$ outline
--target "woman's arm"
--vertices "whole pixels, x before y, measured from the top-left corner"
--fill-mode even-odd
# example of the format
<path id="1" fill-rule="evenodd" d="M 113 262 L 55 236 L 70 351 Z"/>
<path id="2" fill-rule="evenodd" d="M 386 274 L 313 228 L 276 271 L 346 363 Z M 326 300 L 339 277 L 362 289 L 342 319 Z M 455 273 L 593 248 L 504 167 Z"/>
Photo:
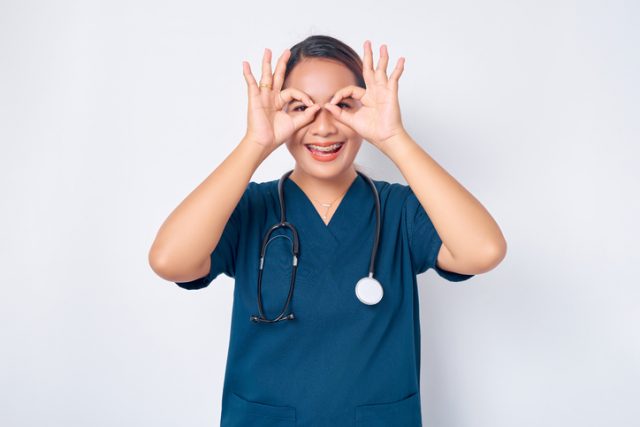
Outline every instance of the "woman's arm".
<path id="1" fill-rule="evenodd" d="M 506 242 L 499 227 L 492 217 L 479 201 L 449 174 L 404 131 L 380 144 L 380 148 L 398 167 L 432 222 L 443 242 L 437 260 L 438 265 L 445 270 L 466 274 L 479 274 L 490 270 L 500 263 L 506 254 Z"/>
<path id="2" fill-rule="evenodd" d="M 241 198 L 256 169 L 269 154 L 270 150 L 250 140 L 245 136 L 222 163 L 180 203 L 164 222 L 159 230 L 148 255 L 150 266 L 160 277 L 173 282 L 187 282 L 205 276 L 210 270 L 210 255 L 216 247 L 230 217 Z"/>
<path id="3" fill-rule="evenodd" d="M 486 209 L 471 194 L 440 166 L 409 136 L 402 123 L 398 95 L 398 81 L 404 70 L 405 58 L 400 56 L 391 75 L 387 77 L 387 68 L 389 60 L 388 50 L 386 44 L 380 45 L 380 56 L 377 67 L 373 69 L 373 58 L 370 40 L 364 41 L 363 75 L 366 89 L 353 85 L 346 86 L 337 92 L 329 103 L 324 105 L 339 121 L 352 128 L 389 157 L 398 167 L 432 222 L 443 242 L 437 258 L 437 265 L 445 270 L 465 274 L 478 274 L 493 269 L 506 255 L 506 242 L 498 226 Z M 350 111 L 338 108 L 336 104 L 347 96 L 361 101 L 361 107 Z"/>
<path id="4" fill-rule="evenodd" d="M 320 107 L 312 102 L 309 96 L 293 87 L 282 90 L 287 61 L 291 52 L 286 48 L 278 60 L 275 73 L 271 73 L 271 49 L 265 48 L 263 58 L 260 85 L 256 82 L 248 62 L 242 61 L 243 73 L 248 89 L 247 131 L 240 143 L 232 152 L 170 215 L 161 226 L 149 252 L 149 262 L 153 270 L 160 276 L 172 282 L 188 282 L 204 276 L 210 271 L 210 255 L 215 249 L 234 210 L 238 204 L 254 172 L 266 157 L 286 141 L 296 131 L 310 122 Z M 290 116 L 282 109 L 294 99 L 308 106 L 302 115 Z"/>

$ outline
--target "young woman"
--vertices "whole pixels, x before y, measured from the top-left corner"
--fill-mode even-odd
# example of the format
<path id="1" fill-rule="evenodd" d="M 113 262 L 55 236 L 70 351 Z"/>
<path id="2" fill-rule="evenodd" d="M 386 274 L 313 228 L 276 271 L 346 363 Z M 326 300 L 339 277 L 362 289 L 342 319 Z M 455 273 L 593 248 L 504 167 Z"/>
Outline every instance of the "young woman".
<path id="1" fill-rule="evenodd" d="M 480 203 L 430 157 L 410 136 L 402 124 L 398 98 L 398 83 L 405 61 L 401 57 L 388 77 L 388 51 L 382 44 L 378 64 L 374 70 L 370 41 L 364 42 L 364 61 L 347 45 L 330 36 L 314 35 L 283 51 L 272 74 L 270 49 L 265 49 L 259 85 L 246 61 L 242 65 L 248 89 L 248 126 L 244 138 L 225 160 L 172 212 L 160 229 L 148 256 L 154 272 L 186 289 L 204 288 L 222 272 L 235 279 L 231 329 L 222 403 L 222 426 L 420 426 L 420 327 L 416 276 L 430 268 L 449 281 L 462 281 L 494 268 L 506 255 L 506 243 L 496 222 Z M 383 152 L 398 167 L 409 185 L 373 180 L 354 167 L 354 160 L 364 139 Z M 284 143 L 295 160 L 295 167 L 278 179 L 260 183 L 249 181 L 262 160 Z"/>

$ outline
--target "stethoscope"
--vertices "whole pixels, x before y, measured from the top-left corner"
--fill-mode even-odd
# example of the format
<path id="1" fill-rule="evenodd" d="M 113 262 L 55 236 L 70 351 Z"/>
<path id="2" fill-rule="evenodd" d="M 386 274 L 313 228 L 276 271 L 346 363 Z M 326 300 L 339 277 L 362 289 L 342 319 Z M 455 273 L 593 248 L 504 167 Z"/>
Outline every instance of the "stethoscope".
<path id="1" fill-rule="evenodd" d="M 284 182 L 294 170 L 290 170 L 281 177 L 278 184 L 278 192 L 281 216 L 281 221 L 270 227 L 263 239 L 260 254 L 260 261 L 258 275 L 257 298 L 260 316 L 251 315 L 250 320 L 257 323 L 275 323 L 281 320 L 291 320 L 296 318 L 293 313 L 285 314 L 290 304 L 294 289 L 299 249 L 298 233 L 292 223 L 286 222 L 284 194 Z M 291 230 L 293 236 L 292 247 L 293 260 L 291 280 L 288 296 L 282 312 L 275 318 L 270 320 L 265 317 L 261 298 L 262 278 L 266 249 L 270 241 L 278 237 L 290 238 L 285 235 L 280 235 L 270 238 L 271 234 L 279 228 L 287 228 Z M 383 291 L 381 283 L 373 277 L 375 258 L 378 246 L 381 225 L 380 214 L 380 203 L 377 190 L 372 180 L 362 172 L 355 171 L 368 182 L 374 194 L 376 213 L 376 232 L 370 260 L 368 276 L 362 278 L 356 283 L 355 294 L 362 303 L 368 305 L 375 305 L 382 299 Z"/>

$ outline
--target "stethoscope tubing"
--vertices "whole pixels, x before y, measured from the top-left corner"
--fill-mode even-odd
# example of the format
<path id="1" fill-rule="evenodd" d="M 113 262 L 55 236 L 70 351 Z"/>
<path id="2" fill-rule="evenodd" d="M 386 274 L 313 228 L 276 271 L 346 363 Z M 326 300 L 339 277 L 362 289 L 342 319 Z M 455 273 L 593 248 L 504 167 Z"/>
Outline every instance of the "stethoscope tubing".
<path id="1" fill-rule="evenodd" d="M 298 263 L 299 247 L 299 239 L 297 231 L 294 225 L 286 221 L 286 209 L 284 197 L 284 182 L 294 170 L 291 170 L 282 175 L 278 183 L 278 193 L 280 208 L 280 222 L 271 226 L 263 238 L 260 253 L 260 260 L 258 274 L 257 299 L 258 303 L 259 316 L 251 315 L 250 320 L 257 323 L 275 323 L 281 320 L 291 320 L 295 319 L 294 313 L 285 314 L 291 302 L 295 285 L 295 277 Z M 262 284 L 262 276 L 264 268 L 264 261 L 268 244 L 272 239 L 270 234 L 281 228 L 287 228 L 291 231 L 293 236 L 292 245 L 292 272 L 289 291 L 286 302 L 283 309 L 280 314 L 273 319 L 266 318 L 264 314 L 264 309 L 261 296 Z M 366 175 L 359 171 L 355 171 L 367 181 L 371 188 L 374 195 L 376 216 L 376 228 L 374 240 L 369 266 L 369 278 L 373 278 L 375 263 L 379 241 L 381 226 L 381 221 L 380 202 L 378 192 L 373 181 Z"/>

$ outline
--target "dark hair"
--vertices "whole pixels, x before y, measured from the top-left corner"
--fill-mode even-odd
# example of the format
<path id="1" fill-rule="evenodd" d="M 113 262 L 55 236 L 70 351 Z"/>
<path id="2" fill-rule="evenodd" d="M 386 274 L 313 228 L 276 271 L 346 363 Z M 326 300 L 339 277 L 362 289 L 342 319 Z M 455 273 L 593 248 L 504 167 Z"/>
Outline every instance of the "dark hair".
<path id="1" fill-rule="evenodd" d="M 325 35 L 312 35 L 294 45 L 290 48 L 291 54 L 287 62 L 284 78 L 284 82 L 289 74 L 298 63 L 307 58 L 329 58 L 341 62 L 351 70 L 355 77 L 357 86 L 366 88 L 362 74 L 363 70 L 362 60 L 358 55 L 351 47 L 339 40 L 333 37 Z"/>

